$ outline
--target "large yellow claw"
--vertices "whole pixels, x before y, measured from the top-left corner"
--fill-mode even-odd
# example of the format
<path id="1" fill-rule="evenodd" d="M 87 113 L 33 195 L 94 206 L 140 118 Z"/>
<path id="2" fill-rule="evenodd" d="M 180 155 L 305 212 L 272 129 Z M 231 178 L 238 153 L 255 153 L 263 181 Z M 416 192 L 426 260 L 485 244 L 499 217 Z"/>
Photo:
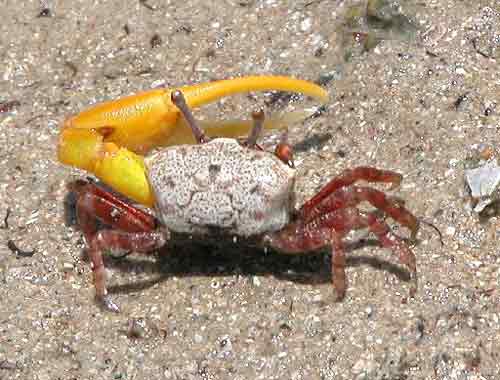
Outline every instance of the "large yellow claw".
<path id="1" fill-rule="evenodd" d="M 58 157 L 61 162 L 91 172 L 117 191 L 144 205 L 151 206 L 154 202 L 145 174 L 142 155 L 156 147 L 194 142 L 191 131 L 180 118 L 180 112 L 171 102 L 170 95 L 173 89 L 156 89 L 120 99 L 99 104 L 79 114 L 69 118 L 65 121 L 59 138 Z M 327 102 L 328 94 L 324 89 L 310 82 L 281 76 L 251 76 L 219 81 L 178 88 L 183 92 L 189 107 L 195 108 L 229 95 L 254 91 L 280 90 L 302 93 L 316 98 L 323 102 Z M 226 127 L 221 129 L 213 125 L 205 126 L 205 133 L 209 136 L 214 134 L 235 137 L 248 133 L 249 125 L 240 125 L 230 128 Z M 264 127 L 271 128 L 276 127 L 271 122 Z"/>
<path id="2" fill-rule="evenodd" d="M 58 150 L 58 157 L 61 162 L 72 165 L 93 173 L 105 183 L 114 189 L 138 202 L 147 206 L 152 206 L 153 200 L 146 177 L 143 157 L 125 148 L 117 146 L 114 142 L 104 142 L 104 136 L 91 129 L 66 128 L 61 131 Z"/>

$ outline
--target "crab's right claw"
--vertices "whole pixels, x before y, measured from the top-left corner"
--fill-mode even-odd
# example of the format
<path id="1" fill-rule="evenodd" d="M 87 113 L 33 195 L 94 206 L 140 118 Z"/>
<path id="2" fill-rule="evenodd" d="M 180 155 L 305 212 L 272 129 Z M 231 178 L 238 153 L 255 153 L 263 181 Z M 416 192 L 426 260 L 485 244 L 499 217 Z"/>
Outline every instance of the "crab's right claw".
<path id="1" fill-rule="evenodd" d="M 144 154 L 156 147 L 179 144 L 171 136 L 181 127 L 183 135 L 194 143 L 191 131 L 187 128 L 182 129 L 180 113 L 177 107 L 171 101 L 171 93 L 175 88 L 170 89 L 155 89 L 119 99 L 100 103 L 64 121 L 63 129 L 81 129 L 94 130 L 105 136 L 105 141 L 116 143 L 119 147 L 124 147 L 137 153 Z M 269 91 L 274 90 L 295 92 L 311 96 L 325 103 L 328 99 L 328 93 L 321 87 L 308 81 L 282 76 L 248 76 L 181 87 L 177 88 L 183 93 L 188 107 L 196 108 L 227 96 L 255 91 Z M 248 135 L 249 129 L 242 134 Z"/>
<path id="2" fill-rule="evenodd" d="M 144 154 L 156 147 L 195 142 L 191 131 L 181 117 L 179 110 L 172 102 L 170 96 L 172 89 L 156 89 L 120 99 L 99 104 L 75 116 L 68 118 L 64 123 L 59 140 L 58 158 L 63 163 L 89 171 L 115 190 L 146 206 L 150 206 L 155 202 L 146 178 L 143 157 L 137 154 Z M 249 76 L 194 85 L 179 88 L 185 96 L 188 107 L 194 108 L 226 96 L 253 91 L 276 90 L 297 92 L 306 94 L 324 101 L 328 100 L 328 93 L 318 85 L 307 81 L 282 76 Z M 214 134 L 232 137 L 236 135 L 246 135 L 251 127 L 251 123 L 239 124 L 238 128 L 206 129 L 207 135 Z M 277 128 L 272 124 L 265 124 L 263 128 Z"/>

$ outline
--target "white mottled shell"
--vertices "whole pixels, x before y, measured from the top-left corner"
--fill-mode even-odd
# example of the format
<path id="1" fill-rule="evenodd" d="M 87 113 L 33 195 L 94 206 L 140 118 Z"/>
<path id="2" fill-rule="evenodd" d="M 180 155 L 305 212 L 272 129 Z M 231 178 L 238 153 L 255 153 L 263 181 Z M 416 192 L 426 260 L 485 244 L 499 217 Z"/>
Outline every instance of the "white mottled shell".
<path id="1" fill-rule="evenodd" d="M 176 146 L 162 150 L 146 159 L 149 183 L 156 197 L 156 209 L 159 217 L 168 229 L 177 232 L 205 234 L 215 227 L 227 233 L 246 237 L 280 229 L 288 223 L 293 205 L 293 189 L 295 178 L 295 171 L 282 162 L 273 154 L 243 147 L 234 139 L 218 138 L 204 144 Z"/>

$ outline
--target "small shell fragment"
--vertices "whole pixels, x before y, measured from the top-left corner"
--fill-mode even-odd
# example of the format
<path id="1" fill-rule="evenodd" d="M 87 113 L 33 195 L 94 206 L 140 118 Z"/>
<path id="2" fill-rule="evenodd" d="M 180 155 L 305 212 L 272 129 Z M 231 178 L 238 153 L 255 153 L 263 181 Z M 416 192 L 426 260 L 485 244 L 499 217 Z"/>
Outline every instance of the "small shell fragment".
<path id="1" fill-rule="evenodd" d="M 477 168 L 465 170 L 465 180 L 471 192 L 471 197 L 478 201 L 474 208 L 474 211 L 479 213 L 487 206 L 495 200 L 494 192 L 498 189 L 500 182 L 500 168 L 495 161 L 487 163 L 483 166 Z"/>

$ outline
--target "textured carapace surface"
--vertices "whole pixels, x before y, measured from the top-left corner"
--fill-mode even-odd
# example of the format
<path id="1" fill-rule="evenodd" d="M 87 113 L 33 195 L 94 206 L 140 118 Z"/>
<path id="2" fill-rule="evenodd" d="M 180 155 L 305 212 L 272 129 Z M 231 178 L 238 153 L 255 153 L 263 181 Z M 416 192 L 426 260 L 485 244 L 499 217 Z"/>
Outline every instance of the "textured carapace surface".
<path id="1" fill-rule="evenodd" d="M 227 233 L 246 237 L 280 229 L 288 223 L 293 205 L 293 190 L 295 179 L 295 171 L 278 159 L 274 154 L 244 147 L 236 139 L 218 138 L 207 143 L 193 146 L 183 145 L 159 151 L 146 160 L 150 185 L 155 195 L 157 214 L 167 228 L 173 231 L 198 234 L 206 234 L 215 228 Z"/>

